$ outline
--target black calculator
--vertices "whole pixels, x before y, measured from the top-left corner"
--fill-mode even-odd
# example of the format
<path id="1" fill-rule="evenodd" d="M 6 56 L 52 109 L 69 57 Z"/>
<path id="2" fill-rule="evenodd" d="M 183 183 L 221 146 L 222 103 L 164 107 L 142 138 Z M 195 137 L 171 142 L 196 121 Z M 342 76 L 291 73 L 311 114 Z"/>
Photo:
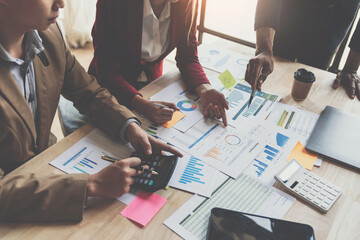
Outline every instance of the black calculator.
<path id="1" fill-rule="evenodd" d="M 178 158 L 178 156 L 174 155 L 164 155 L 158 154 L 146 155 L 141 152 L 134 152 L 130 157 L 137 157 L 141 159 L 141 163 L 140 166 L 148 165 L 149 169 L 145 170 L 143 174 L 134 177 L 134 184 L 131 186 L 137 189 L 140 189 L 151 192 L 154 192 L 160 189 L 165 189 L 175 169 Z M 152 173 L 154 170 L 157 174 Z"/>

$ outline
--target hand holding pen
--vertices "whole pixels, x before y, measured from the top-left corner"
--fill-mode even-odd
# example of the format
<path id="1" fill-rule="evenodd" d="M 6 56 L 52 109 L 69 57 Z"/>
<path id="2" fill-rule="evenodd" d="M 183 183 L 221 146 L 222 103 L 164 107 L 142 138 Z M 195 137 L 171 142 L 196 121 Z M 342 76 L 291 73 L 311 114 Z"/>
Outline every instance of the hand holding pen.
<path id="1" fill-rule="evenodd" d="M 139 174 L 138 170 L 133 168 L 141 164 L 141 159 L 134 157 L 129 157 L 131 158 L 122 159 L 111 164 L 95 174 L 89 175 L 86 184 L 86 190 L 87 196 L 105 197 L 112 198 L 116 198 L 130 191 L 130 187 L 134 184 L 134 179 L 133 177 Z M 78 184 L 84 184 L 80 180 Z"/>
<path id="2" fill-rule="evenodd" d="M 250 106 L 252 101 L 255 94 L 256 90 L 258 87 L 257 87 L 260 81 L 260 78 L 262 71 L 263 68 L 261 66 L 260 72 L 259 72 L 257 77 L 255 81 L 256 82 L 252 84 L 252 91 L 250 95 L 250 97 L 248 103 L 248 109 Z"/>
<path id="3" fill-rule="evenodd" d="M 130 167 L 138 171 L 145 172 L 149 172 L 154 175 L 158 175 L 159 174 L 155 171 L 152 171 L 148 169 L 150 167 L 146 165 L 138 165 L 136 166 Z M 103 155 L 102 154 L 101 159 L 111 162 L 115 163 L 114 162 L 122 161 L 119 159 L 117 159 L 107 155 Z"/>

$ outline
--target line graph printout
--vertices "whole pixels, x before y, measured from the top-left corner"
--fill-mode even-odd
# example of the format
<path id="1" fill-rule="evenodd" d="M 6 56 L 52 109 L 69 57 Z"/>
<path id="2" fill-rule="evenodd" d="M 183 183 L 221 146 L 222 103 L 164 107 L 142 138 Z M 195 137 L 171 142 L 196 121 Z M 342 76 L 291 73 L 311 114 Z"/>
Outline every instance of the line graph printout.
<path id="1" fill-rule="evenodd" d="M 227 100 L 229 103 L 229 109 L 227 113 L 228 120 L 230 125 L 234 126 L 238 126 L 245 122 L 253 122 L 254 119 L 263 119 L 269 114 L 272 109 L 274 103 L 280 100 L 281 97 L 279 95 L 271 94 L 264 92 L 256 92 L 253 100 L 250 106 L 248 108 L 248 102 L 250 97 L 251 91 L 251 87 L 244 84 L 238 83 L 227 96 Z"/>
<path id="2" fill-rule="evenodd" d="M 201 240 L 206 238 L 208 224 L 211 208 L 218 207 L 238 211 L 267 216 L 275 218 L 282 218 L 294 203 L 295 199 L 288 195 L 272 187 L 263 184 L 242 173 L 236 180 L 229 178 L 214 192 L 211 198 L 207 199 L 197 195 L 194 196 L 165 221 L 164 224 L 175 232 L 184 239 L 195 240 Z"/>
<path id="3" fill-rule="evenodd" d="M 184 157 L 178 160 L 176 167 L 168 185 L 172 187 L 177 188 L 204 196 L 205 197 L 210 197 L 213 191 L 218 187 L 218 183 L 224 181 L 229 177 L 216 169 L 206 164 L 199 159 L 189 155 L 185 154 Z"/>
<path id="4" fill-rule="evenodd" d="M 246 56 L 230 50 L 216 46 L 212 45 L 201 44 L 198 48 L 199 56 L 199 60 L 202 66 L 215 71 L 221 73 L 228 69 L 232 74 L 236 78 L 240 80 L 244 78 L 247 65 L 251 57 L 250 56 Z"/>
<path id="5" fill-rule="evenodd" d="M 182 112 L 187 115 L 173 126 L 173 127 L 183 132 L 187 131 L 190 128 L 197 122 L 204 117 L 202 111 L 200 99 L 197 95 L 190 94 L 186 91 L 183 83 L 179 80 L 165 88 L 156 94 L 151 97 L 151 101 L 162 101 L 174 103 L 180 110 Z M 182 77 L 179 75 L 175 75 L 179 78 Z"/>
<path id="6" fill-rule="evenodd" d="M 246 140 L 247 131 L 241 132 L 230 126 L 226 128 L 214 121 L 202 119 L 190 129 L 185 134 L 172 129 L 168 129 L 170 130 L 167 135 L 162 135 L 163 139 L 184 151 L 200 159 L 204 162 L 226 174 L 234 178 L 236 178 L 247 165 L 239 157 L 244 151 L 248 151 L 257 143 L 252 140 L 250 141 Z"/>
<path id="7" fill-rule="evenodd" d="M 301 109 L 296 107 L 277 102 L 271 112 L 267 120 L 278 126 L 280 128 L 285 130 L 286 132 L 293 133 L 293 136 L 296 136 L 300 142 L 305 146 L 317 121 L 320 115 L 307 111 Z"/>

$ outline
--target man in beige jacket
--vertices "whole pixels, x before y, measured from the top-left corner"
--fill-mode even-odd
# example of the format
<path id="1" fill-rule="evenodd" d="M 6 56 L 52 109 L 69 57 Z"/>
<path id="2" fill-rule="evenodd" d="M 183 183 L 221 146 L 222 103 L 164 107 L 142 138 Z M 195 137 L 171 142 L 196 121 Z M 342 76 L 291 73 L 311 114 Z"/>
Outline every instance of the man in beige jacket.
<path id="1" fill-rule="evenodd" d="M 153 151 L 165 150 L 180 155 L 178 151 L 163 143 L 147 135 L 138 125 L 138 121 L 133 113 L 123 106 L 119 105 L 106 89 L 100 87 L 96 80 L 87 74 L 70 52 L 55 22 L 60 9 L 64 6 L 63 0 L 0 0 L 0 172 L 4 175 L 0 181 L 0 221 L 81 221 L 85 201 L 87 196 L 118 197 L 129 191 L 130 186 L 133 182 L 132 176 L 136 175 L 136 169 L 130 168 L 141 163 L 139 158 L 129 158 L 113 164 L 94 175 L 77 174 L 73 175 L 39 176 L 34 174 L 6 175 L 48 147 L 51 126 L 59 100 L 60 94 L 71 100 L 81 113 L 87 114 L 93 123 L 112 137 L 130 142 L 135 149 L 145 151 L 148 155 Z"/>

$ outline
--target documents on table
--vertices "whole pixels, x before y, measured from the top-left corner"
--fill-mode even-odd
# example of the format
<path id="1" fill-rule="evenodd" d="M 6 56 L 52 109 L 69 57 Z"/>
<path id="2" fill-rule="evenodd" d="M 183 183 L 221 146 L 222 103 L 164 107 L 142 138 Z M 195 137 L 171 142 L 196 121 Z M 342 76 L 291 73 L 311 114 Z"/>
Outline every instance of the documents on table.
<path id="1" fill-rule="evenodd" d="M 107 155 L 119 159 L 125 158 L 129 157 L 133 150 L 131 146 L 122 144 L 111 139 L 98 129 L 95 129 L 86 136 L 81 139 L 71 147 L 55 159 L 49 163 L 59 169 L 69 174 L 74 173 L 81 173 L 92 174 L 96 173 L 107 166 L 111 164 L 111 162 L 100 159 L 102 155 Z"/>
<path id="2" fill-rule="evenodd" d="M 150 98 L 153 101 L 164 101 L 173 103 L 179 108 L 181 112 L 186 114 L 186 116 L 176 123 L 173 127 L 183 132 L 187 131 L 190 128 L 198 121 L 203 118 L 202 108 L 201 107 L 200 99 L 197 95 L 190 94 L 186 91 L 184 85 L 180 82 L 182 81 L 178 81 L 165 88 Z"/>
<path id="3" fill-rule="evenodd" d="M 280 128 L 284 129 L 289 132 L 293 133 L 292 135 L 297 137 L 301 144 L 305 146 L 312 131 L 320 115 L 307 111 L 303 110 L 299 108 L 288 105 L 278 102 L 274 106 L 270 114 L 267 118 L 267 121 L 269 121 L 276 125 Z"/>
<path id="4" fill-rule="evenodd" d="M 210 197 L 212 193 L 217 187 L 219 182 L 225 181 L 229 177 L 216 169 L 206 164 L 199 159 L 187 154 L 184 154 L 184 157 L 178 160 L 176 167 L 168 185 L 172 187 L 181 189 L 190 192 L 206 197 Z"/>
<path id="5" fill-rule="evenodd" d="M 205 239 L 211 209 L 217 207 L 272 217 L 275 218 L 282 218 L 291 207 L 295 200 L 294 198 L 274 188 L 261 183 L 242 173 L 236 180 L 229 178 L 216 190 L 210 199 L 208 199 L 195 195 L 164 222 L 164 224 L 185 239 Z"/>
<path id="6" fill-rule="evenodd" d="M 227 100 L 229 104 L 229 110 L 226 111 L 227 117 L 229 124 L 237 128 L 244 126 L 242 125 L 250 124 L 255 121 L 259 121 L 264 119 L 270 113 L 275 102 L 279 101 L 281 98 L 279 95 L 271 94 L 264 92 L 256 92 L 249 108 L 248 109 L 248 104 L 250 96 L 252 90 L 250 86 L 243 84 L 239 83 L 230 91 L 232 92 L 225 94 L 228 95 Z"/>
<path id="7" fill-rule="evenodd" d="M 198 48 L 198 52 L 200 64 L 205 68 L 207 68 L 217 72 L 222 73 L 228 69 L 232 73 L 235 78 L 240 79 L 244 79 L 247 65 L 251 57 L 252 56 L 246 56 L 230 50 L 213 45 L 201 44 Z"/>

